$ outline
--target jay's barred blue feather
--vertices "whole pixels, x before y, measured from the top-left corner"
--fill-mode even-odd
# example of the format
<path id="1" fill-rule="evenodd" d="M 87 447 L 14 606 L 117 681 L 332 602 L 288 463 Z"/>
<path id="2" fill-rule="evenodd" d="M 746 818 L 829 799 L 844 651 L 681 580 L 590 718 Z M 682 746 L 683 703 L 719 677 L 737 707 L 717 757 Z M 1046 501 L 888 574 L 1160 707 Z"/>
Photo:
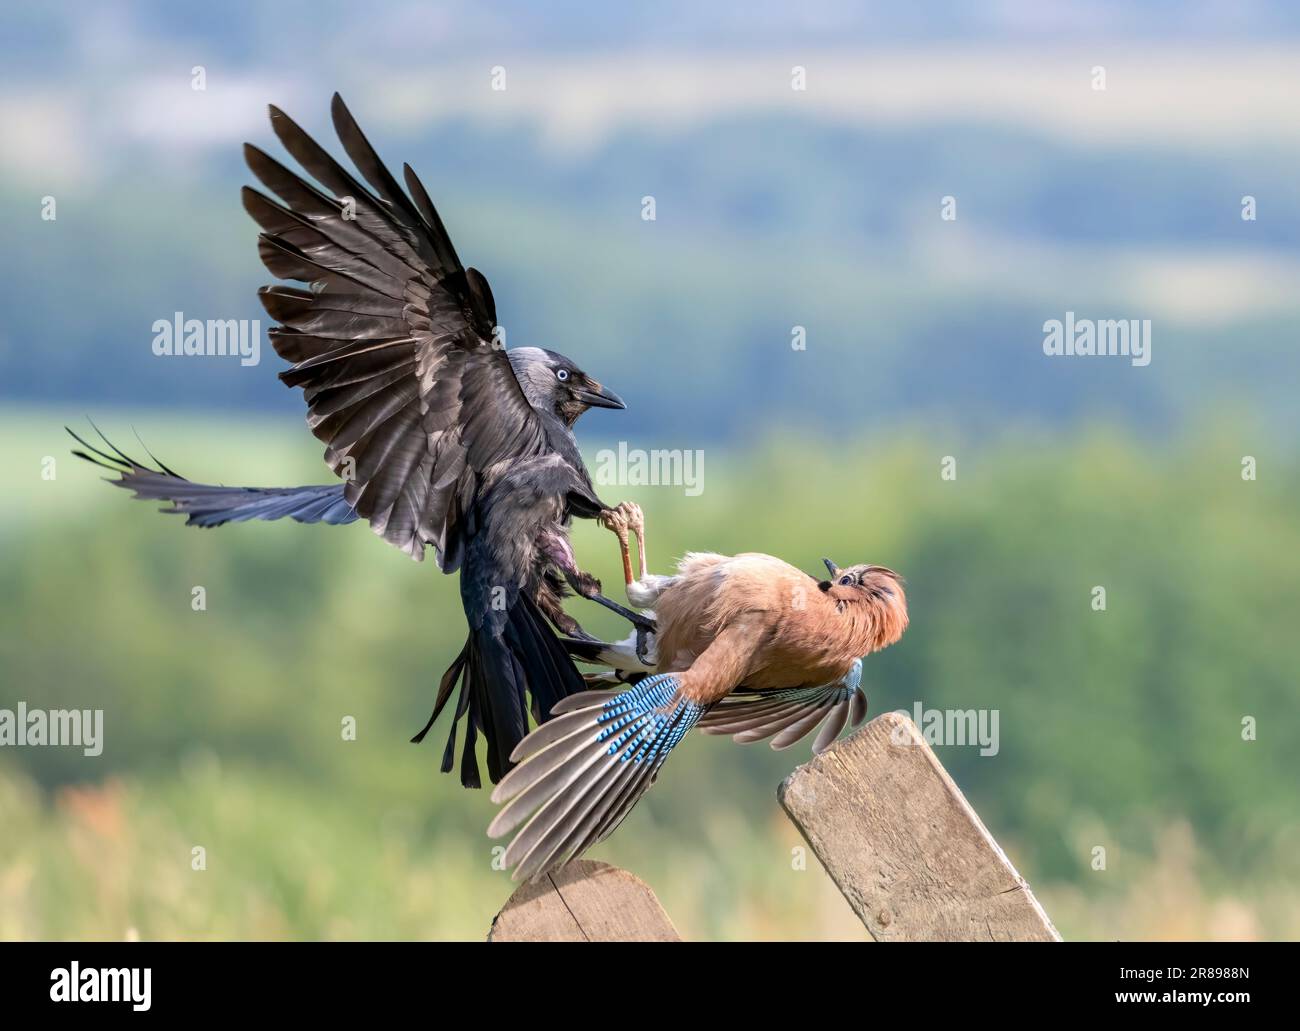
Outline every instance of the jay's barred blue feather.
<path id="1" fill-rule="evenodd" d="M 511 757 L 519 764 L 497 785 L 492 801 L 506 803 L 489 828 L 489 836 L 501 837 L 523 824 L 505 851 L 504 864 L 515 867 L 515 880 L 534 879 L 582 854 L 614 831 L 654 780 L 666 757 L 708 709 L 680 695 L 678 681 L 670 674 L 648 677 L 631 688 L 611 696 L 608 691 L 587 691 L 566 698 L 552 710 L 553 719 L 523 741 Z"/>

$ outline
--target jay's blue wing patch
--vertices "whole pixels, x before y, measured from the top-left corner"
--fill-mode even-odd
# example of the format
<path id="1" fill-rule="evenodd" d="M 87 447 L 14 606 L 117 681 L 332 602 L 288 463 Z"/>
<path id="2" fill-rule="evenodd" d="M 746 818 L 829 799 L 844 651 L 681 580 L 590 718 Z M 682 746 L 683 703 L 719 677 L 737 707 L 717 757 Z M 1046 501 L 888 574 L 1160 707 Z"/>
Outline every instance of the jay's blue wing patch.
<path id="1" fill-rule="evenodd" d="M 519 764 L 500 782 L 492 796 L 494 802 L 506 803 L 488 829 L 489 836 L 501 837 L 523 824 L 507 848 L 504 864 L 515 867 L 514 879 L 529 880 L 576 858 L 613 832 L 650 785 L 670 751 L 699 720 L 707 708 L 682 697 L 675 677 L 657 674 L 622 692 L 588 691 L 567 697 L 552 710 L 554 717 L 522 741 L 511 758 Z"/>

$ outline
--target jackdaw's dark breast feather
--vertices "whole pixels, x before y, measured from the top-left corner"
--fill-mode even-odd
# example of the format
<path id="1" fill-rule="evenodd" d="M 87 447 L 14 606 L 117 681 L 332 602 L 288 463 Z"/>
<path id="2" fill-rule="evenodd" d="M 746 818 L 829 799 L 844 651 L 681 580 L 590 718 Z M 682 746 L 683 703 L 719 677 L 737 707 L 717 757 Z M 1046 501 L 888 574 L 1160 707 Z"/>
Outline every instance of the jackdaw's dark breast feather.
<path id="1" fill-rule="evenodd" d="M 274 276 L 309 284 L 310 289 L 268 285 L 258 292 L 267 311 L 279 324 L 269 335 L 278 355 L 295 364 L 280 376 L 286 384 L 303 388 L 311 431 L 326 444 L 325 461 L 345 480 L 344 497 L 373 530 L 418 560 L 432 543 L 445 570 L 457 569 L 463 556 L 465 523 L 483 486 L 504 463 L 542 453 L 548 448 L 538 417 L 524 397 L 504 352 L 492 344 L 497 312 L 489 285 L 476 270 L 464 268 L 423 186 L 408 165 L 404 167 L 405 191 L 386 169 L 336 93 L 332 107 L 335 130 L 364 183 L 336 161 L 284 113 L 273 107 L 270 121 L 284 147 L 320 185 L 313 185 L 250 144 L 244 150 L 250 169 L 280 201 L 245 187 L 244 207 L 262 229 L 258 251 Z"/>

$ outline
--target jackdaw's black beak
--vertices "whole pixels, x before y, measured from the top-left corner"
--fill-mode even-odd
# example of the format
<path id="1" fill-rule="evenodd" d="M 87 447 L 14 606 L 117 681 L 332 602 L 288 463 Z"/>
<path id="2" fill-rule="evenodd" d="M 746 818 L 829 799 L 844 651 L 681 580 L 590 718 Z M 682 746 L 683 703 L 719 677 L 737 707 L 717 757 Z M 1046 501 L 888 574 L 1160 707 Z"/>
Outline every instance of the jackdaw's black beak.
<path id="1" fill-rule="evenodd" d="M 614 392 L 605 388 L 593 380 L 588 380 L 584 386 L 577 387 L 574 391 L 574 395 L 577 399 L 590 407 L 622 410 L 626 408 L 624 401 Z"/>
<path id="2" fill-rule="evenodd" d="M 838 572 L 838 568 L 833 561 L 828 558 L 823 558 L 823 561 L 832 578 L 834 578 Z"/>

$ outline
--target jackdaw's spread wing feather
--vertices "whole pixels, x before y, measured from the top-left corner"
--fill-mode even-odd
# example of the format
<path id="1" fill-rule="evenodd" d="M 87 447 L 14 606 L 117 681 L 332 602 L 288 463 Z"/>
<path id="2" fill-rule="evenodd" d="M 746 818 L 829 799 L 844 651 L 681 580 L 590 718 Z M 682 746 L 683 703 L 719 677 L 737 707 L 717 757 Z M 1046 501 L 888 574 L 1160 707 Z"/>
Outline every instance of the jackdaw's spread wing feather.
<path id="1" fill-rule="evenodd" d="M 279 109 L 271 107 L 271 124 L 286 149 L 325 190 L 304 180 L 254 146 L 245 145 L 245 157 L 254 174 L 281 202 L 246 186 L 243 205 L 262 229 L 258 252 L 273 275 L 310 284 L 308 289 L 269 285 L 259 292 L 267 312 L 280 324 L 269 335 L 278 355 L 295 364 L 280 379 L 304 390 L 311 431 L 326 444 L 325 462 L 345 480 L 344 498 L 374 531 L 416 559 L 422 558 L 426 543 L 435 546 L 443 570 L 458 569 L 463 557 L 466 518 L 480 490 L 507 463 L 546 451 L 545 429 L 524 396 L 504 351 L 494 344 L 495 306 L 487 281 L 476 270 L 464 268 L 425 189 L 408 166 L 403 169 L 408 195 L 382 164 L 337 93 L 332 104 L 333 123 L 344 148 L 366 183 L 353 176 Z"/>
<path id="2" fill-rule="evenodd" d="M 359 518 L 344 496 L 344 485 L 338 484 L 275 488 L 235 487 L 198 483 L 186 479 L 156 460 L 158 468 L 154 469 L 124 454 L 104 437 L 109 452 L 97 449 L 68 428 L 68 433 L 86 450 L 74 450 L 73 454 L 119 475 L 113 484 L 131 490 L 136 498 L 169 502 L 172 506 L 161 510 L 167 513 L 186 514 L 186 525 L 212 527 L 234 522 L 288 518 L 304 523 L 348 524 Z"/>

